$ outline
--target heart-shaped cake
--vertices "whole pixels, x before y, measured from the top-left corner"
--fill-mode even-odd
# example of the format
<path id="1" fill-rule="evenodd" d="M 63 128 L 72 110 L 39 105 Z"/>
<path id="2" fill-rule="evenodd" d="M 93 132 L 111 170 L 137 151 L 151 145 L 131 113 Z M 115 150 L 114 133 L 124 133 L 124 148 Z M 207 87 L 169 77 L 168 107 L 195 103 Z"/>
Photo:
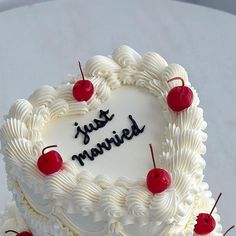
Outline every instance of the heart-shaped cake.
<path id="1" fill-rule="evenodd" d="M 200 213 L 210 213 L 214 203 L 207 184 L 203 182 L 205 162 L 202 156 L 206 150 L 204 143 L 208 137 L 205 132 L 206 124 L 203 118 L 203 111 L 199 106 L 198 95 L 190 83 L 185 69 L 177 64 L 168 64 L 161 56 L 154 52 L 147 53 L 142 56 L 128 46 L 121 46 L 113 52 L 112 57 L 96 56 L 88 61 L 79 75 L 56 87 L 44 86 L 35 91 L 27 100 L 23 99 L 17 100 L 12 106 L 1 129 L 2 151 L 5 157 L 9 188 L 13 193 L 17 208 L 34 236 L 144 236 L 187 236 L 207 234 L 213 236 L 222 235 L 218 215 L 213 212 L 211 216 L 214 220 L 208 222 L 197 220 Z"/>

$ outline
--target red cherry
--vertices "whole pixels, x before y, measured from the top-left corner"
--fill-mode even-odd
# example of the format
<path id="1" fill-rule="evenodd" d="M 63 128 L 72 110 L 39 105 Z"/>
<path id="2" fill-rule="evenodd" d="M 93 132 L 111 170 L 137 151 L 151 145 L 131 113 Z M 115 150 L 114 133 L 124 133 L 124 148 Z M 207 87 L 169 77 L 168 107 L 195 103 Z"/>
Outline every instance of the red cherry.
<path id="1" fill-rule="evenodd" d="M 164 191 L 169 187 L 171 183 L 171 179 L 169 174 L 166 170 L 159 168 L 155 168 L 151 170 L 148 173 L 146 183 L 147 181 L 147 186 L 149 190 L 150 191 L 154 194 L 163 192 Z"/>
<path id="2" fill-rule="evenodd" d="M 167 99 L 168 106 L 174 111 L 177 112 L 179 112 L 191 106 L 191 105 L 193 101 L 193 93 L 191 89 L 189 87 L 185 86 L 184 81 L 181 77 L 176 77 L 169 80 L 167 81 L 170 82 L 176 80 L 180 80 L 182 81 L 182 85 L 181 86 L 177 86 L 171 89 L 168 94 Z"/>
<path id="3" fill-rule="evenodd" d="M 77 101 L 88 101 L 92 96 L 94 92 L 94 87 L 91 81 L 87 80 L 85 80 L 81 66 L 80 62 L 79 61 L 79 65 L 81 73 L 83 79 L 78 81 L 74 84 L 72 92 L 74 97 Z"/>
<path id="4" fill-rule="evenodd" d="M 197 218 L 197 224 L 195 225 L 194 232 L 200 235 L 203 235 L 211 233 L 214 229 L 216 225 L 215 219 L 212 216 L 207 213 L 200 213 Z"/>
<path id="5" fill-rule="evenodd" d="M 49 175 L 54 173 L 58 171 L 63 168 L 62 167 L 63 161 L 60 154 L 57 151 L 53 150 L 52 150 L 46 153 L 44 151 L 49 148 L 53 147 L 57 147 L 57 145 L 53 145 L 51 146 L 46 147 L 42 150 L 42 154 L 38 159 L 37 165 L 39 170 L 46 175 Z"/>
<path id="6" fill-rule="evenodd" d="M 216 224 L 215 220 L 212 215 L 213 212 L 222 194 L 223 193 L 220 193 L 210 213 L 200 213 L 197 218 L 197 222 L 194 227 L 194 231 L 196 234 L 203 235 L 211 233 L 215 228 Z"/>
<path id="7" fill-rule="evenodd" d="M 26 231 L 19 233 L 13 230 L 7 230 L 9 231 L 5 231 L 5 233 L 10 233 L 8 232 L 16 233 L 16 236 L 33 236 L 33 234 L 29 232 Z"/>
<path id="8" fill-rule="evenodd" d="M 156 168 L 156 166 L 154 156 L 153 149 L 151 144 L 149 144 L 151 151 L 154 168 L 149 171 L 147 175 L 146 182 L 148 190 L 154 194 L 163 192 L 164 191 L 170 186 L 171 182 L 171 178 L 169 174 L 166 170 L 160 168 Z"/>

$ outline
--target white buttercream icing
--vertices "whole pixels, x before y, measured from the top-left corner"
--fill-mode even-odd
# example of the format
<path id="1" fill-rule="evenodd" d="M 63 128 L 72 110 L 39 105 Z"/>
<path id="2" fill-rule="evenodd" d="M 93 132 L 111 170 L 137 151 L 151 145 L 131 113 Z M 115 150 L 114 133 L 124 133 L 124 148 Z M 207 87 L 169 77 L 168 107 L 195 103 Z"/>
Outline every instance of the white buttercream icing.
<path id="1" fill-rule="evenodd" d="M 152 201 L 150 208 L 151 219 L 154 221 L 161 223 L 165 223 L 169 224 L 173 222 L 175 220 L 173 219 L 176 213 L 178 205 L 177 195 L 176 194 L 175 189 L 170 188 L 165 191 L 160 193 L 160 194 L 155 195 Z"/>
<path id="2" fill-rule="evenodd" d="M 27 225 L 20 214 L 20 213 L 16 206 L 14 202 L 11 202 L 7 204 L 4 214 L 1 216 L 0 217 L 0 235 L 2 236 L 7 234 L 4 233 L 8 230 L 13 230 L 17 232 L 20 232 L 29 230 Z M 7 235 L 11 236 L 16 235 L 13 233 L 8 233 Z"/>
<path id="3" fill-rule="evenodd" d="M 201 156 L 207 150 L 203 142 L 207 140 L 207 136 L 203 131 L 206 127 L 206 123 L 203 119 L 203 110 L 198 107 L 199 101 L 198 95 L 192 87 L 194 98 L 192 106 L 184 111 L 177 114 L 169 109 L 166 103 L 166 97 L 169 90 L 175 86 L 180 85 L 180 81 L 167 82 L 168 79 L 179 76 L 183 78 L 187 86 L 191 86 L 185 69 L 178 64 L 167 65 L 166 61 L 158 54 L 151 52 L 141 56 L 128 46 L 123 46 L 114 51 L 112 58 L 97 55 L 87 62 L 85 68 L 85 76 L 94 84 L 95 94 L 86 102 L 78 102 L 74 100 L 71 91 L 76 78 L 56 88 L 45 85 L 32 94 L 28 100 L 19 100 L 12 106 L 0 133 L 3 145 L 3 149 L 9 174 L 16 164 L 18 173 L 11 176 L 13 182 L 18 181 L 26 182 L 32 190 L 32 195 L 36 194 L 50 200 L 55 207 L 61 207 L 65 212 L 73 200 L 74 208 L 70 206 L 70 213 L 79 210 L 85 215 L 96 214 L 97 218 L 106 222 L 108 229 L 107 233 L 125 236 L 125 226 L 129 224 L 152 225 L 149 235 L 173 235 L 184 236 L 193 235 L 193 227 L 195 223 L 196 216 L 201 208 L 197 204 L 202 191 L 200 187 L 203 177 L 203 170 L 205 166 L 205 162 Z M 172 183 L 171 188 L 158 195 L 153 196 L 147 189 L 144 181 L 132 181 L 125 179 L 112 180 L 105 174 L 94 176 L 88 172 L 82 172 L 66 161 L 64 170 L 51 176 L 44 177 L 37 169 L 35 163 L 44 144 L 44 139 L 41 132 L 50 121 L 73 115 L 83 115 L 97 108 L 100 104 L 109 99 L 113 90 L 118 88 L 122 85 L 129 85 L 143 87 L 156 96 L 163 110 L 163 114 L 167 121 L 157 164 L 169 171 L 172 177 Z M 32 210 L 29 206 L 20 208 L 27 222 L 37 236 L 49 231 L 51 235 L 72 235 L 69 229 L 62 224 L 52 223 L 34 212 L 36 206 L 32 203 Z M 219 226 L 211 236 L 219 235 L 220 230 Z M 27 201 L 22 199 L 17 202 Z M 49 219 L 55 219 L 51 215 Z M 56 218 L 61 218 L 58 214 Z"/>
<path id="4" fill-rule="evenodd" d="M 128 208 L 128 212 L 137 217 L 148 216 L 148 210 L 151 202 L 152 196 L 152 195 L 145 187 L 139 186 L 137 187 L 131 187 L 127 196 L 126 200 L 126 204 Z"/>
<path id="5" fill-rule="evenodd" d="M 24 99 L 19 99 L 14 103 L 9 111 L 9 117 L 15 117 L 17 119 L 22 121 L 23 122 L 27 122 L 28 118 L 32 115 L 33 111 L 33 107 L 31 103 L 28 101 Z"/>

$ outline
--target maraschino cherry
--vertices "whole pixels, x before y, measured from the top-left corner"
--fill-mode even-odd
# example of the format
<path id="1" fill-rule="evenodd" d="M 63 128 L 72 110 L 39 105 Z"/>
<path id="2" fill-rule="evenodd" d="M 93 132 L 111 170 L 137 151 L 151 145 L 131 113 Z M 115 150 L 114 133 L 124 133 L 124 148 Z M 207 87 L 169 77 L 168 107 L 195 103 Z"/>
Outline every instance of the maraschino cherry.
<path id="1" fill-rule="evenodd" d="M 73 91 L 72 91 L 74 98 L 78 101 L 88 101 L 92 96 L 94 92 L 94 87 L 91 81 L 89 80 L 85 80 L 81 65 L 80 60 L 79 62 L 79 66 L 82 77 L 82 80 L 77 81 L 74 85 L 73 87 Z"/>
<path id="2" fill-rule="evenodd" d="M 197 223 L 196 223 L 194 228 L 194 232 L 199 235 L 203 235 L 211 233 L 215 228 L 216 224 L 215 220 L 212 215 L 213 212 L 222 194 L 223 193 L 220 193 L 210 213 L 211 214 L 205 213 L 200 213 L 197 218 Z"/>
<path id="3" fill-rule="evenodd" d="M 167 189 L 170 186 L 171 182 L 171 178 L 169 174 L 166 170 L 159 168 L 156 167 L 155 159 L 154 156 L 153 149 L 151 144 L 149 144 L 151 152 L 154 168 L 149 171 L 147 175 L 146 182 L 148 188 L 150 192 L 151 192 L 154 194 L 160 193 Z"/>
<path id="4" fill-rule="evenodd" d="M 230 227 L 223 235 L 224 236 L 236 226 L 234 225 Z"/>
<path id="5" fill-rule="evenodd" d="M 61 169 L 63 164 L 63 160 L 61 156 L 57 151 L 53 150 L 50 151 L 46 153 L 45 152 L 46 149 L 54 147 L 57 147 L 57 145 L 46 146 L 42 151 L 42 154 L 38 159 L 37 165 L 39 170 L 46 175 L 49 175 L 54 173 L 60 170 Z"/>
<path id="6" fill-rule="evenodd" d="M 33 234 L 29 232 L 26 231 L 19 233 L 13 230 L 8 230 L 4 232 L 7 233 L 11 233 L 9 232 L 14 233 L 17 235 L 15 236 L 33 236 Z"/>
<path id="7" fill-rule="evenodd" d="M 168 94 L 167 99 L 168 106 L 174 111 L 177 112 L 179 112 L 191 106 L 191 105 L 193 101 L 193 93 L 191 89 L 189 87 L 185 86 L 184 80 L 180 77 L 175 77 L 167 81 L 168 83 L 175 80 L 180 80 L 182 81 L 182 85 L 181 86 L 177 86 L 171 89 Z"/>

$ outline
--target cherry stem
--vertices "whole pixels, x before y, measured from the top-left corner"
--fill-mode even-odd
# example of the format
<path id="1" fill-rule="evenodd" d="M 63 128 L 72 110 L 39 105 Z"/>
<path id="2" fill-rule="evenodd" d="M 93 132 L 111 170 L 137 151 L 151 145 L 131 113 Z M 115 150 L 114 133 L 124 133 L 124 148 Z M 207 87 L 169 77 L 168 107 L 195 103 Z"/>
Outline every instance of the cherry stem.
<path id="1" fill-rule="evenodd" d="M 171 79 L 170 79 L 167 81 L 168 83 L 173 81 L 176 80 L 181 80 L 182 82 L 182 86 L 185 86 L 185 83 L 183 78 L 179 77 L 175 77 Z"/>
<path id="2" fill-rule="evenodd" d="M 44 155 L 45 154 L 45 150 L 53 147 L 57 147 L 57 145 L 50 145 L 52 146 L 48 146 L 44 148 L 43 147 L 42 154 Z"/>
<path id="3" fill-rule="evenodd" d="M 230 227 L 223 235 L 224 236 L 231 230 L 236 226 L 234 225 Z"/>
<path id="4" fill-rule="evenodd" d="M 8 230 L 4 232 L 6 233 L 10 233 L 10 232 L 18 234 L 19 233 L 13 230 Z"/>
<path id="5" fill-rule="evenodd" d="M 156 169 L 156 165 L 154 155 L 152 144 L 149 144 L 151 152 L 153 163 L 155 169 Z"/>
<path id="6" fill-rule="evenodd" d="M 80 61 L 78 61 L 80 70 L 83 80 L 85 80 L 82 68 Z"/>
<path id="7" fill-rule="evenodd" d="M 207 223 L 214 210 L 222 194 L 223 193 L 220 193 L 211 211 L 207 220 Z"/>

